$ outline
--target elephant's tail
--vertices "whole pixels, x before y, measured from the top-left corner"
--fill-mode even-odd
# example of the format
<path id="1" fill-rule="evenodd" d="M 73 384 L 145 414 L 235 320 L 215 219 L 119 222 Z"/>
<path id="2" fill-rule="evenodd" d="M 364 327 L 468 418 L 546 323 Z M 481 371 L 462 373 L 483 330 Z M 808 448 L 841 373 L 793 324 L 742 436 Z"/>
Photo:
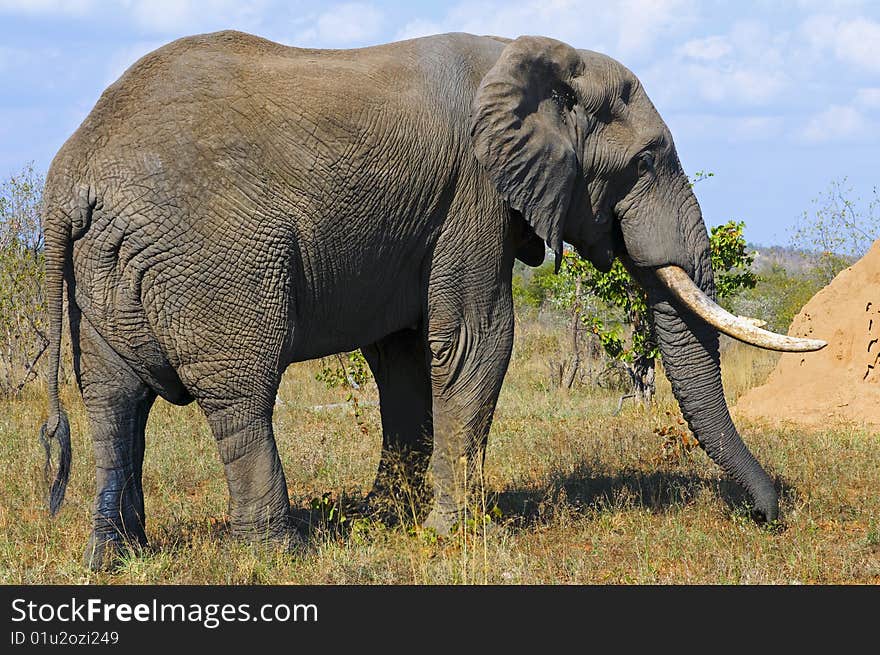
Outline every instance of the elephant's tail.
<path id="1" fill-rule="evenodd" d="M 45 258 L 45 286 L 47 299 L 49 354 L 48 389 L 49 411 L 47 421 L 40 429 L 40 440 L 45 450 L 44 472 L 48 481 L 54 467 L 55 474 L 50 487 L 48 501 L 50 515 L 56 514 L 63 501 L 70 473 L 72 457 L 70 429 L 68 417 L 61 407 L 59 393 L 59 376 L 61 352 L 63 309 L 63 296 L 66 272 L 71 270 L 70 261 L 73 239 L 84 232 L 90 221 L 96 202 L 94 191 L 88 187 L 79 192 L 73 216 L 69 216 L 60 206 L 47 197 L 46 210 L 44 254 Z M 53 441 L 58 446 L 57 465 L 53 467 L 52 460 Z"/>

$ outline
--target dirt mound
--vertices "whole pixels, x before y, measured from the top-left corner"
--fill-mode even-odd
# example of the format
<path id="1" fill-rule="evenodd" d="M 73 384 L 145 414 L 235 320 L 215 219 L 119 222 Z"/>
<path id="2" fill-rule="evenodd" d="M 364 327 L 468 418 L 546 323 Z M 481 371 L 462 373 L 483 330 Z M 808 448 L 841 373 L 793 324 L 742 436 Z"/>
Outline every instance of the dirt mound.
<path id="1" fill-rule="evenodd" d="M 812 298 L 793 321 L 789 331 L 790 335 L 819 338 L 827 341 L 829 345 L 819 352 L 783 354 L 765 385 L 752 389 L 740 399 L 734 411 L 741 416 L 816 425 L 830 421 L 854 421 L 880 428 L 880 239 L 863 258 L 837 275 L 831 283 Z"/>

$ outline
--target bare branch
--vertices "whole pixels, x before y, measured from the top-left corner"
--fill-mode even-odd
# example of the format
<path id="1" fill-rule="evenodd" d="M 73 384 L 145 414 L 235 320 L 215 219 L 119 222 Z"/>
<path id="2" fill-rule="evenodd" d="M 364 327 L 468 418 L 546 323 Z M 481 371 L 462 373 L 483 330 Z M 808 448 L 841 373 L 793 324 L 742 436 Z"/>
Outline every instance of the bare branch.
<path id="1" fill-rule="evenodd" d="M 14 395 L 18 395 L 24 387 L 27 384 L 36 377 L 35 365 L 48 348 L 49 342 L 46 341 L 33 359 L 26 367 L 27 372 L 24 378 L 16 386 L 13 392 Z"/>

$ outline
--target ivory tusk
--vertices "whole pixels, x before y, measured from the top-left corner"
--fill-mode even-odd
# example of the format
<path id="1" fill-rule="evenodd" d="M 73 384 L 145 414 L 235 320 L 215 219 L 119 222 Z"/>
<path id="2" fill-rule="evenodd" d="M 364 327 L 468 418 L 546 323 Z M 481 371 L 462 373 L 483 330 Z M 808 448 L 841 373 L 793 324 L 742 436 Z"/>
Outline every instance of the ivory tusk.
<path id="1" fill-rule="evenodd" d="M 787 352 L 806 352 L 819 350 L 827 345 L 826 341 L 781 335 L 762 329 L 755 324 L 756 319 L 734 316 L 716 304 L 698 287 L 684 270 L 677 266 L 670 265 L 655 269 L 659 279 L 683 305 L 700 318 L 720 331 L 740 341 L 766 349 Z"/>
<path id="2" fill-rule="evenodd" d="M 759 328 L 761 328 L 767 325 L 767 322 L 763 320 L 751 317 L 739 315 L 740 316 L 735 317 L 744 322 Z"/>

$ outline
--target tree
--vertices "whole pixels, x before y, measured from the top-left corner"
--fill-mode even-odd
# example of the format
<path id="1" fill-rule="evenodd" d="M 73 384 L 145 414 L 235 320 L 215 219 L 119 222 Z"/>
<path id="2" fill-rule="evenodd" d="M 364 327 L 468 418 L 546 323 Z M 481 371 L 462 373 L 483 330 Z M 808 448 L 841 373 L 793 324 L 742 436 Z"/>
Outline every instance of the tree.
<path id="1" fill-rule="evenodd" d="M 758 281 L 758 277 L 753 271 L 754 253 L 749 251 L 744 236 L 745 223 L 731 220 L 724 224 L 710 228 L 711 258 L 717 296 L 719 301 L 733 297 L 741 291 L 747 289 L 754 289 Z"/>
<path id="2" fill-rule="evenodd" d="M 828 285 L 838 273 L 864 255 L 876 239 L 880 238 L 880 197 L 877 186 L 873 188 L 871 200 L 864 204 L 859 198 L 853 199 L 853 188 L 847 185 L 847 177 L 837 180 L 832 180 L 827 190 L 811 201 L 815 208 L 812 212 L 804 211 L 801 218 L 795 226 L 791 236 L 791 242 L 794 247 L 810 252 L 815 273 L 822 286 Z"/>
<path id="3" fill-rule="evenodd" d="M 565 251 L 560 272 L 561 279 L 573 279 L 574 291 L 572 302 L 574 306 L 573 316 L 597 337 L 607 357 L 612 361 L 621 363 L 629 376 L 633 393 L 644 402 L 650 402 L 654 392 L 654 362 L 658 354 L 652 323 L 649 318 L 646 294 L 626 270 L 620 260 L 615 260 L 609 272 L 603 274 L 589 262 L 572 251 Z M 589 297 L 595 298 L 605 311 L 583 311 L 589 304 Z"/>
<path id="4" fill-rule="evenodd" d="M 0 377 L 0 394 L 19 393 L 24 385 L 36 376 L 35 364 L 49 344 L 46 335 L 45 301 L 43 293 L 43 243 L 41 214 L 43 177 L 29 164 L 18 174 L 0 183 L 0 364 L 4 368 Z"/>

